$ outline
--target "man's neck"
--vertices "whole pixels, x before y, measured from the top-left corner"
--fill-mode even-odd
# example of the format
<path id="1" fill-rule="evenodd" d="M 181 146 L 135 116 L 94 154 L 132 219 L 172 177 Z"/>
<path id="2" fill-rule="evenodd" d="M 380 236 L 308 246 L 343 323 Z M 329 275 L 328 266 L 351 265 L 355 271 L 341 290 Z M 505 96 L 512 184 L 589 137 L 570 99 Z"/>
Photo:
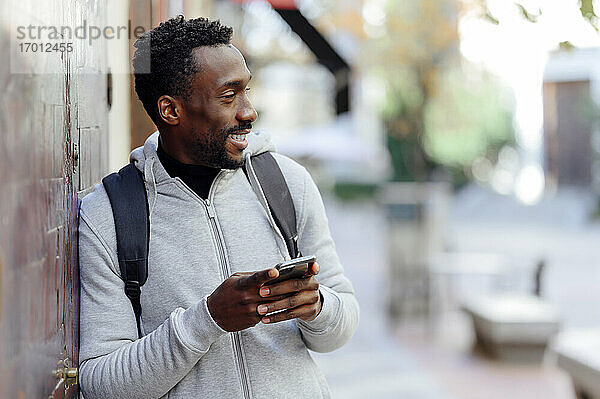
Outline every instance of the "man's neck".
<path id="1" fill-rule="evenodd" d="M 190 188 L 198 195 L 202 198 L 207 198 L 212 182 L 220 170 L 221 169 L 200 165 L 182 163 L 168 154 L 163 148 L 162 143 L 159 138 L 157 153 L 160 161 L 169 176 L 174 178 L 178 177 Z"/>
<path id="2" fill-rule="evenodd" d="M 186 154 L 181 148 L 171 141 L 163 139 L 163 135 L 159 133 L 158 143 L 159 143 L 158 147 L 162 149 L 163 154 L 167 155 L 171 159 L 179 163 L 186 165 L 203 166 L 207 166 L 198 163 Z"/>

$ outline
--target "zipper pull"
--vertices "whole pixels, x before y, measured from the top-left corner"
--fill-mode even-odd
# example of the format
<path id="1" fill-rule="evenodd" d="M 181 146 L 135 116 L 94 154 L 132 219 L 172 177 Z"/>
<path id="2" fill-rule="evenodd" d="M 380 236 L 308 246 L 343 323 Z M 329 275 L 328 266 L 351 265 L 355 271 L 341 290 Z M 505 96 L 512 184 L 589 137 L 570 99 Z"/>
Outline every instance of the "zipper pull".
<path id="1" fill-rule="evenodd" d="M 214 219 L 215 217 L 215 212 L 213 207 L 209 200 L 208 202 L 207 200 L 206 204 L 209 217 L 209 218 Z"/>

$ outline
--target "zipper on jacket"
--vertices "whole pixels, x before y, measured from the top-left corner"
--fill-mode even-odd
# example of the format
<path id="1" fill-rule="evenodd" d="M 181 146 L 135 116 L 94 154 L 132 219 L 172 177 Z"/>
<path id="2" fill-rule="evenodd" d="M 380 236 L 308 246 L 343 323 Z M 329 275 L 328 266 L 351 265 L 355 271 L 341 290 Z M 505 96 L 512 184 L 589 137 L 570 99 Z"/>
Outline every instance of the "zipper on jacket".
<path id="1" fill-rule="evenodd" d="M 221 172 L 219 172 L 209 190 L 208 200 L 202 200 L 206 207 L 213 235 L 217 243 L 221 270 L 224 280 L 228 277 L 230 273 L 221 236 L 219 232 L 215 218 L 215 211 L 211 201 L 213 194 L 213 188 Z M 240 332 L 233 332 L 233 343 L 236 361 L 242 384 L 242 388 L 245 399 L 251 399 L 250 393 L 249 382 L 247 378 L 247 373 L 241 349 L 241 341 Z"/>

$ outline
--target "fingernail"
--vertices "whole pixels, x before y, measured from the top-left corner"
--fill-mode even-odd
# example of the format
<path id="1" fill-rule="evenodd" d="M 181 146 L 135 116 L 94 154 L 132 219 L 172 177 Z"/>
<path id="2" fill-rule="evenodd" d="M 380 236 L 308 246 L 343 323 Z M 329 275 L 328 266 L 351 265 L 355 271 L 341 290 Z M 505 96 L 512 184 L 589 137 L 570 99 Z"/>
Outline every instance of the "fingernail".
<path id="1" fill-rule="evenodd" d="M 259 305 L 261 306 L 258 306 L 258 312 L 261 313 L 266 313 L 268 309 L 267 306 L 263 305 Z"/>
<path id="2" fill-rule="evenodd" d="M 268 318 L 263 318 L 262 321 L 265 325 L 266 324 L 270 323 L 270 319 Z"/>
<path id="3" fill-rule="evenodd" d="M 270 289 L 268 288 L 262 288 L 260 291 L 260 295 L 265 296 L 269 295 L 270 291 Z"/>
<path id="4" fill-rule="evenodd" d="M 269 277 L 276 277 L 277 275 L 277 270 L 275 269 L 270 269 L 268 272 Z"/>

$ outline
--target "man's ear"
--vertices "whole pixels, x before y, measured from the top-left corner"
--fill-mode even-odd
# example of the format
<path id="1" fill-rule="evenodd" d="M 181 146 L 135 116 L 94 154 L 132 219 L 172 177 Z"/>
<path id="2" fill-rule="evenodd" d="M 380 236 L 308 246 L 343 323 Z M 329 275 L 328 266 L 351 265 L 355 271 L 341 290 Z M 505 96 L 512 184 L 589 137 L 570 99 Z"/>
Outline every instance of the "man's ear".
<path id="1" fill-rule="evenodd" d="M 175 126 L 175 125 L 179 125 L 180 121 L 181 113 L 181 106 L 177 100 L 172 97 L 167 95 L 163 95 L 157 100 L 159 115 L 160 119 L 167 124 Z"/>

